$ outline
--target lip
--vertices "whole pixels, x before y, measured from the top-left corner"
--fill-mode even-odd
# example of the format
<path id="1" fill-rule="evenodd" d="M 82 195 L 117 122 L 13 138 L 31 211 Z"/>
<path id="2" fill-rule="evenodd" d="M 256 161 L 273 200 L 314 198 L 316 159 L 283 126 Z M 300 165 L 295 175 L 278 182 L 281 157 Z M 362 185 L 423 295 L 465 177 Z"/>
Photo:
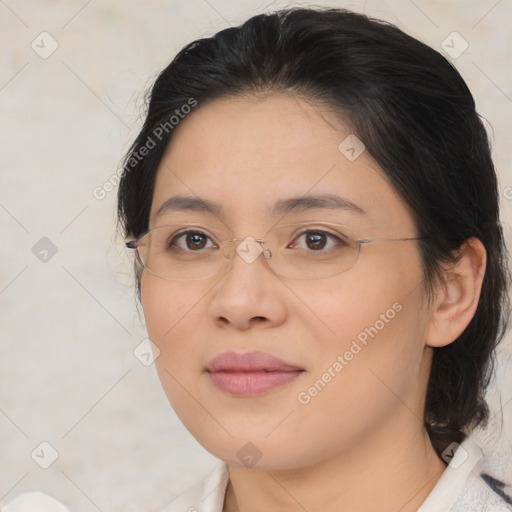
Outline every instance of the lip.
<path id="1" fill-rule="evenodd" d="M 282 386 L 298 378 L 305 370 L 298 366 L 284 361 L 267 353 L 255 351 L 245 353 L 227 352 L 220 354 L 211 360 L 205 370 L 210 376 L 212 383 L 224 392 L 237 396 L 255 396 L 265 393 Z"/>

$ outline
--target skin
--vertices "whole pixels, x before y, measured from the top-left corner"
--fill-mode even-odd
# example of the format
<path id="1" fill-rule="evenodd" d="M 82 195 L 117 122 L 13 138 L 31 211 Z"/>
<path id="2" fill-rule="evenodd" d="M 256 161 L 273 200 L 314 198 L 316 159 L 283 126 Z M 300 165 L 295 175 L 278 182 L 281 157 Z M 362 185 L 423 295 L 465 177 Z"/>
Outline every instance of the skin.
<path id="1" fill-rule="evenodd" d="M 363 246 L 356 265 L 342 274 L 319 280 L 291 280 L 276 276 L 261 257 L 250 265 L 237 255 L 228 274 L 197 281 L 167 281 L 144 271 L 141 280 L 142 301 L 149 337 L 161 350 L 155 364 L 168 399 L 185 426 L 208 451 L 229 464 L 231 474 L 223 511 L 245 511 L 416 511 L 447 467 L 434 451 L 423 426 L 423 407 L 433 348 L 451 343 L 463 331 L 475 313 L 485 267 L 485 251 L 479 240 L 471 239 L 463 248 L 458 265 L 446 270 L 446 281 L 430 304 L 426 297 L 417 242 L 376 242 Z M 225 98 L 198 108 L 177 126 L 157 173 L 149 226 L 184 221 L 210 228 L 231 228 L 228 238 L 263 237 L 276 222 L 327 221 L 348 224 L 359 237 L 415 237 L 416 230 L 410 210 L 366 151 L 352 163 L 337 148 L 351 131 L 327 108 L 278 93 L 260 97 Z M 226 351 L 262 350 L 305 369 L 298 379 L 258 397 L 233 397 L 213 386 L 204 366 L 216 355 Z M 365 328 L 372 326 L 396 302 L 403 307 L 306 406 L 296 396 L 317 381 Z M 322 208 L 270 218 L 266 209 L 280 199 L 307 194 L 335 193 L 357 204 L 365 213 Z M 222 217 L 200 212 L 174 211 L 157 217 L 157 209 L 174 194 L 205 198 L 223 205 Z M 236 454 L 248 441 L 256 446 L 262 457 L 253 468 L 244 466 Z"/>

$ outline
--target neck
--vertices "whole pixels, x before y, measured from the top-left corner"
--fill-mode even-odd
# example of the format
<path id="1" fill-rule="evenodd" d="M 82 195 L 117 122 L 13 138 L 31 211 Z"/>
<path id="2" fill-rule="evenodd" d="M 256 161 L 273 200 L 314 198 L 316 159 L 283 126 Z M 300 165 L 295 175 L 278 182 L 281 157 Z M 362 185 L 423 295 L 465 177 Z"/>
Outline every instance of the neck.
<path id="1" fill-rule="evenodd" d="M 371 435 L 358 440 L 351 446 L 310 466 L 285 470 L 266 470 L 230 466 L 230 482 L 227 489 L 223 512 L 254 512 L 263 510 L 289 512 L 312 510 L 344 512 L 361 512 L 371 510 L 382 512 L 416 512 L 438 481 L 447 465 L 436 454 L 420 421 L 405 408 L 400 422 L 390 422 Z"/>

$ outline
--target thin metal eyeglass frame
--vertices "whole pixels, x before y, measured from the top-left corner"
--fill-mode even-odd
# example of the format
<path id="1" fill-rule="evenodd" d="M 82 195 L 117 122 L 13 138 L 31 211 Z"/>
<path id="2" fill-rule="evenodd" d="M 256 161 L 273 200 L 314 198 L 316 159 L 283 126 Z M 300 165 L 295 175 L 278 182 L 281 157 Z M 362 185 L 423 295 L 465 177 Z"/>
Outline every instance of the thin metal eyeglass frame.
<path id="1" fill-rule="evenodd" d="M 358 260 L 362 244 L 367 244 L 382 241 L 388 242 L 403 241 L 414 241 L 426 239 L 423 237 L 385 238 L 379 238 L 365 237 L 354 241 L 358 244 L 357 255 L 353 264 L 348 268 L 340 272 L 319 278 L 290 278 L 276 273 L 270 264 L 268 265 L 272 272 L 279 276 L 288 279 L 306 280 L 323 279 L 344 273 L 354 267 Z M 162 279 L 172 281 L 193 281 L 205 279 L 212 277 L 216 273 L 197 279 L 188 279 L 184 280 L 165 277 L 155 273 L 144 264 L 138 250 L 138 244 L 141 239 L 149 234 L 152 230 L 150 229 L 137 239 L 126 241 L 124 245 L 127 248 L 135 250 L 136 256 L 138 261 L 141 266 L 153 275 Z M 325 222 L 318 223 L 298 223 L 281 226 L 272 229 L 268 231 L 269 233 L 278 229 L 295 226 L 302 226 L 306 227 L 312 224 L 322 226 L 320 225 L 342 227 L 352 231 L 350 227 L 342 224 Z M 254 241 L 259 243 L 266 261 L 272 258 L 272 254 L 271 250 L 263 246 L 265 239 L 255 239 L 251 236 Z M 217 242 L 224 249 L 224 245 L 234 242 L 244 242 L 249 235 L 244 238 L 235 238 Z M 225 259 L 231 260 L 234 253 L 239 244 L 234 247 L 227 253 L 223 252 Z M 193 230 L 195 226 L 186 227 Z M 199 231 L 205 229 L 197 227 Z M 158 226 L 156 229 L 167 226 Z M 311 227 L 311 232 L 315 229 Z"/>

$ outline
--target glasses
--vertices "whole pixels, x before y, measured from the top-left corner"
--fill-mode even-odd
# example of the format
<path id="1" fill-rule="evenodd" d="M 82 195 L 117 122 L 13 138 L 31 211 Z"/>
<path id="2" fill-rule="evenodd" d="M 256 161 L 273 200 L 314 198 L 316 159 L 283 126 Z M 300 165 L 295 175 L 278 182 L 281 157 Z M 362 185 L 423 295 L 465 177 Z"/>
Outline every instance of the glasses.
<path id="1" fill-rule="evenodd" d="M 251 236 L 220 241 L 209 231 L 197 226 L 167 225 L 153 228 L 137 239 L 125 242 L 125 247 L 136 250 L 136 257 L 141 266 L 152 274 L 166 280 L 181 281 L 199 280 L 226 273 L 230 268 L 236 254 L 249 264 L 253 263 L 262 255 L 272 271 L 279 276 L 292 279 L 318 279 L 327 278 L 345 272 L 354 266 L 359 256 L 361 245 L 379 241 L 392 242 L 403 242 L 417 240 L 422 238 L 367 238 L 357 239 L 351 229 L 346 225 L 324 222 L 291 224 L 270 229 L 263 239 L 256 239 Z"/>

